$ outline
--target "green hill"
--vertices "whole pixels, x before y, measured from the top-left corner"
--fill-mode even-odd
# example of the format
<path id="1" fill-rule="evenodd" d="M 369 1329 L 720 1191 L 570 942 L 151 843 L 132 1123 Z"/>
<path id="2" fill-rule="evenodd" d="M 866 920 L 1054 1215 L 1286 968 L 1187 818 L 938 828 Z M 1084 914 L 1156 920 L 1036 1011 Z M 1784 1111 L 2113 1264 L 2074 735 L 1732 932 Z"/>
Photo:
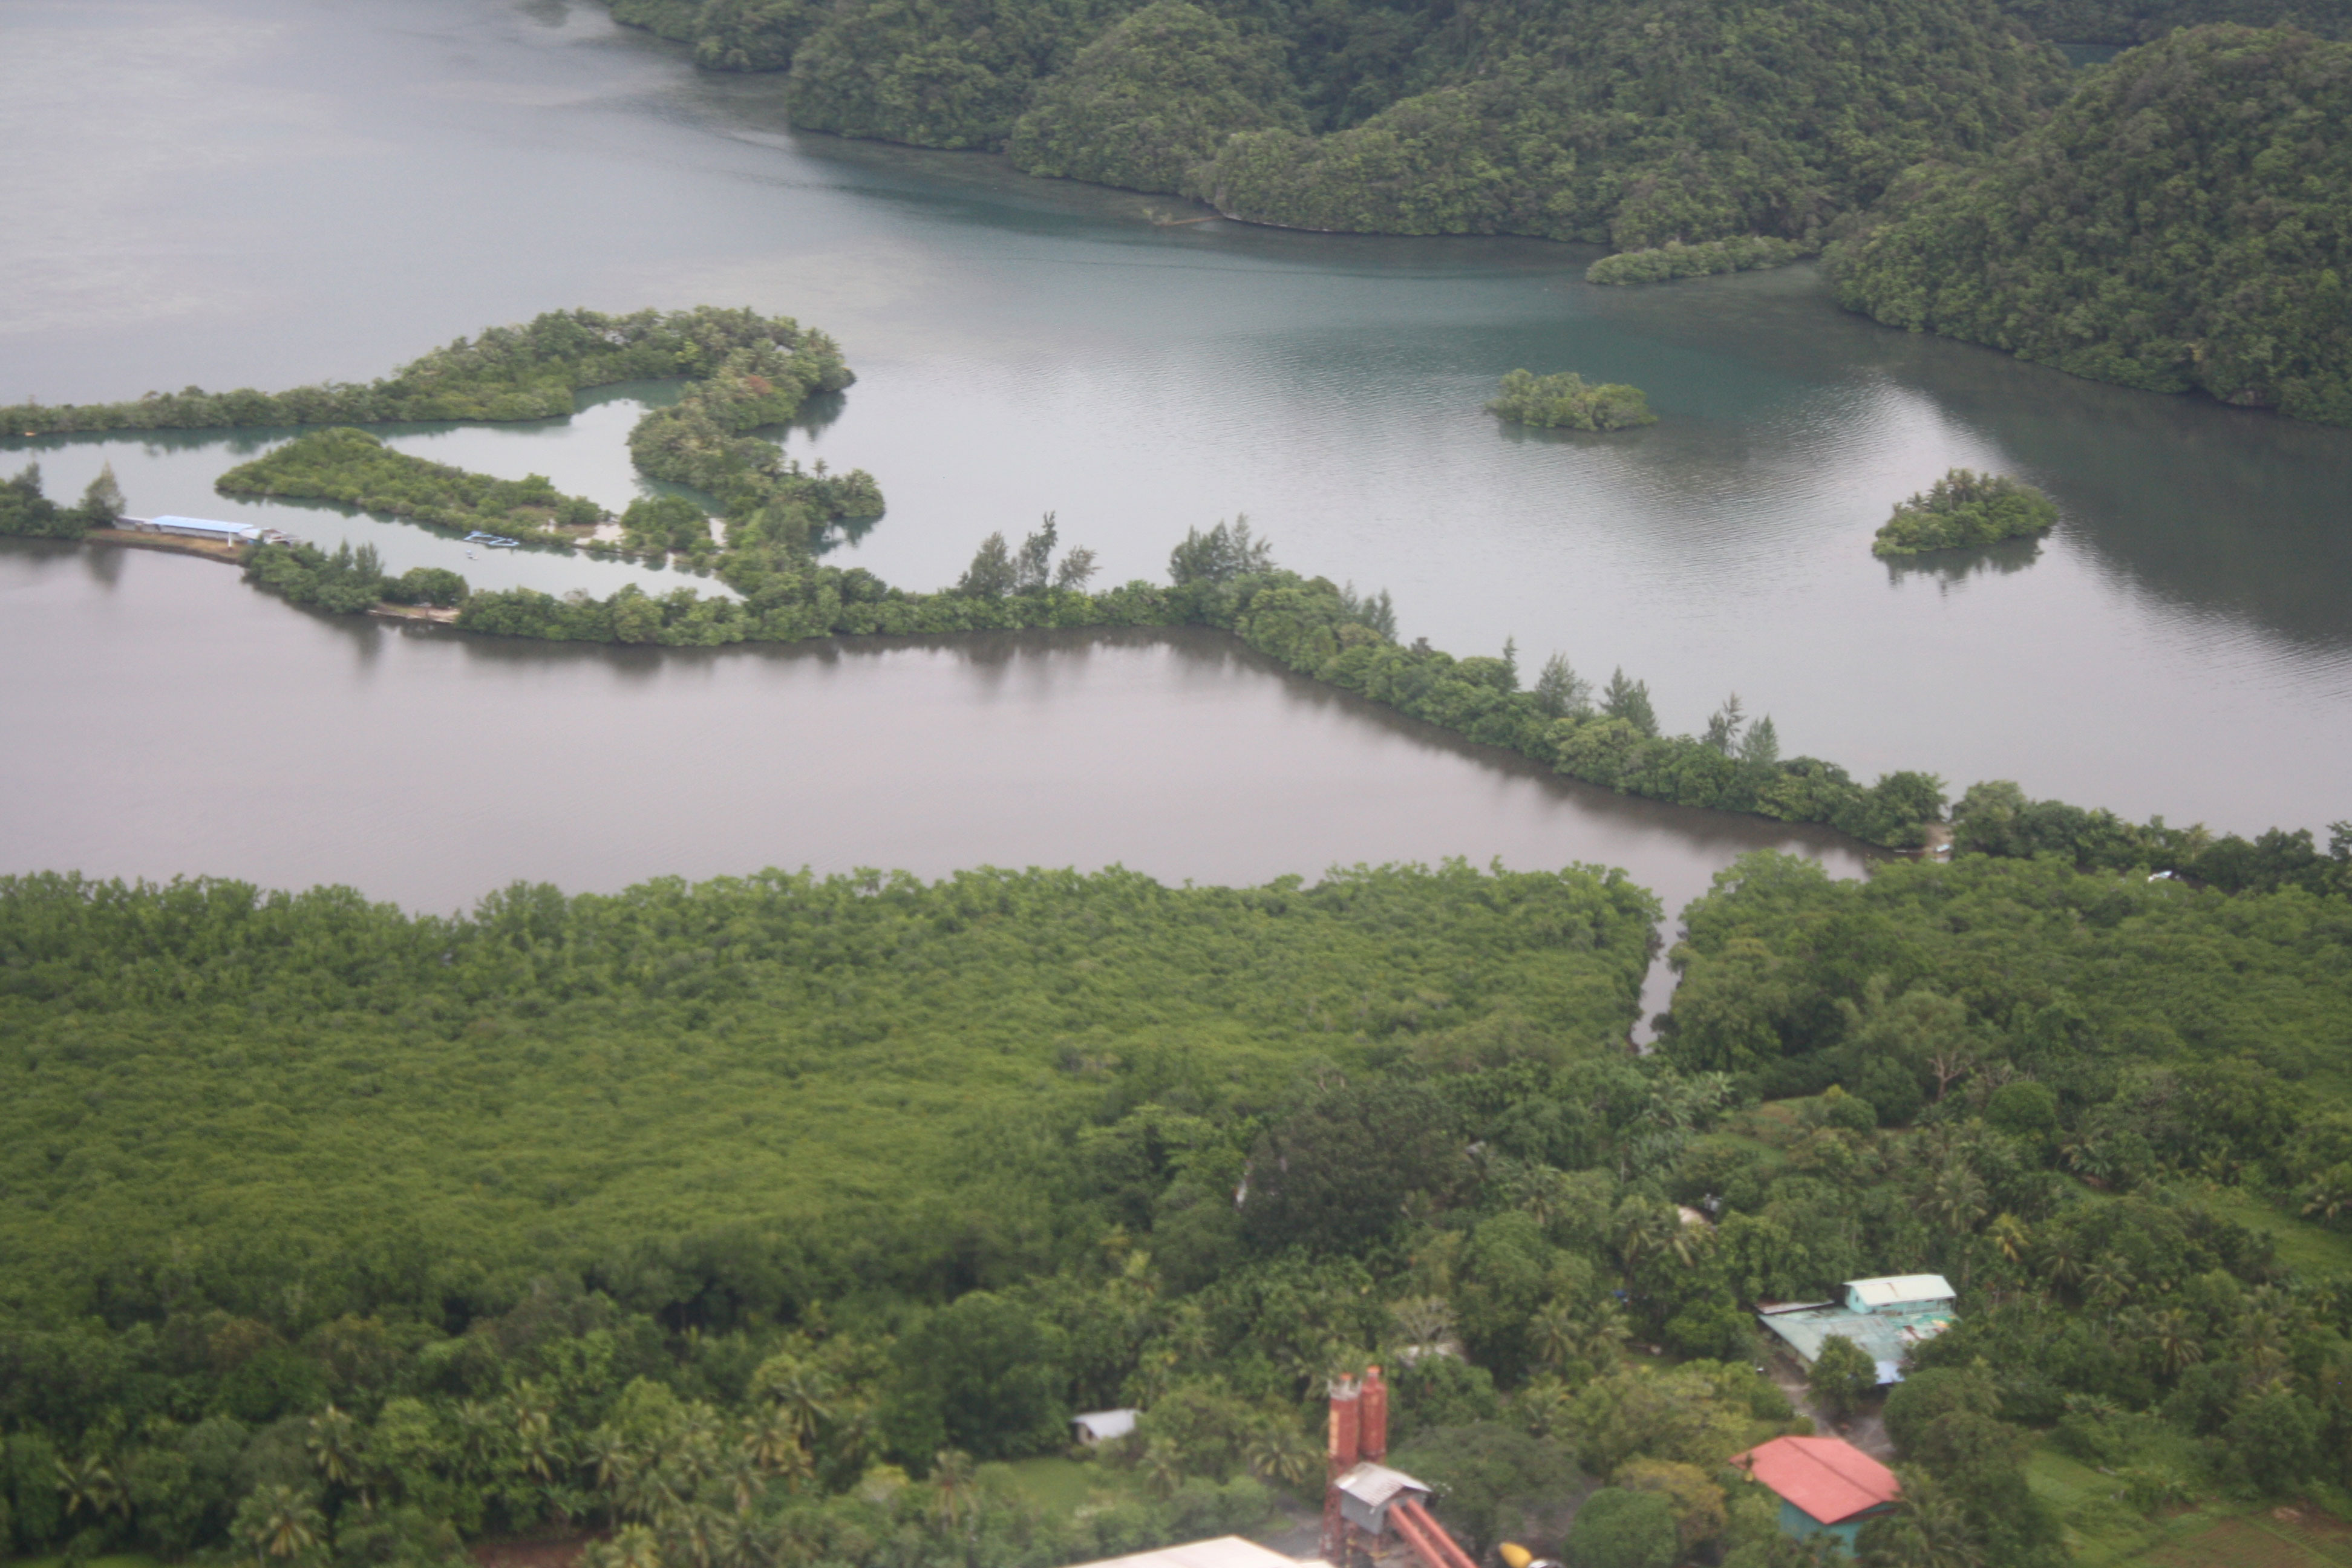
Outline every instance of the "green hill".
<path id="1" fill-rule="evenodd" d="M 615 16 L 696 43 L 698 60 L 790 60 L 787 108 L 797 125 L 944 148 L 1007 148 L 1026 170 L 1210 198 L 1228 214 L 1274 225 L 1387 233 L 1512 233 L 1638 247 L 1758 234 L 1801 237 L 1875 195 L 1909 163 L 1984 151 L 2020 130 L 2064 87 L 2066 65 L 1986 0 L 1804 0 L 1776 6 L 1748 0 L 1476 0 L 1454 9 L 1351 2 L 1129 5 L 1120 0 L 844 0 L 796 46 L 805 10 L 679 0 L 621 0 Z"/>
<path id="2" fill-rule="evenodd" d="M 1830 262 L 1841 302 L 1886 323 L 1982 342 L 2082 376 L 2163 392 L 2203 391 L 2225 402 L 2337 425 L 2352 417 L 2352 47 L 2296 32 L 2219 26 L 2176 33 L 2099 69 L 2052 119 L 1980 167 L 1918 170 L 1890 194 L 1864 232 L 1831 248 Z"/>

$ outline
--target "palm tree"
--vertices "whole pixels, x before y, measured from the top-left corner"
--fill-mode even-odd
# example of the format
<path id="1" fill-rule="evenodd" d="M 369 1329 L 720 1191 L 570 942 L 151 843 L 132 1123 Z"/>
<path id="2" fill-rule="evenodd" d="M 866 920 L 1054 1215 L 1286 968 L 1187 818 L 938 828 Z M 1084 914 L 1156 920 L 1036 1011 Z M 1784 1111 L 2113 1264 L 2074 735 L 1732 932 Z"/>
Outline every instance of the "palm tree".
<path id="1" fill-rule="evenodd" d="M 2027 1226 L 2013 1214 L 2003 1212 L 1995 1217 L 1987 1229 L 1986 1234 L 2007 1264 L 2015 1267 L 2021 1261 L 2031 1247 L 2031 1236 Z"/>
<path id="2" fill-rule="evenodd" d="M 591 1549 L 597 1560 L 590 1568 L 665 1568 L 657 1537 L 654 1531 L 642 1524 L 632 1524 L 620 1529 L 612 1540 Z"/>
<path id="3" fill-rule="evenodd" d="M 798 1480 L 809 1473 L 812 1466 L 807 1450 L 803 1447 L 796 1426 L 781 1409 L 756 1412 L 746 1419 L 739 1442 L 739 1449 L 749 1461 L 765 1475 Z"/>
<path id="4" fill-rule="evenodd" d="M 1180 1453 L 1174 1444 L 1167 1437 L 1155 1437 L 1146 1447 L 1138 1463 L 1147 1488 L 1155 1497 L 1165 1500 L 1173 1496 L 1185 1479 Z"/>
<path id="5" fill-rule="evenodd" d="M 542 1486 L 551 1484 L 558 1471 L 568 1467 L 567 1457 L 554 1429 L 550 1411 L 533 1403 L 520 1405 L 516 1412 L 513 1436 L 517 1458 L 523 1471 Z"/>
<path id="6" fill-rule="evenodd" d="M 1251 1472 L 1260 1479 L 1302 1489 L 1313 1481 L 1322 1468 L 1322 1455 L 1300 1432 L 1277 1421 L 1265 1424 L 1252 1433 L 1245 1446 L 1244 1459 Z"/>
<path id="7" fill-rule="evenodd" d="M 795 1361 L 764 1382 L 761 1390 L 795 1426 L 803 1444 L 813 1444 L 819 1426 L 831 1415 L 834 1392 L 830 1380 L 822 1371 Z"/>
<path id="8" fill-rule="evenodd" d="M 2156 1352 L 2158 1363 L 2167 1376 L 2177 1376 L 2184 1368 L 2203 1359 L 2204 1346 L 2186 1311 L 2177 1307 L 2151 1315 L 2147 1321 L 2146 1333 Z"/>
<path id="9" fill-rule="evenodd" d="M 285 1485 L 266 1485 L 257 1488 L 239 1510 L 237 1528 L 260 1559 L 284 1562 L 305 1554 L 320 1544 L 324 1521 L 308 1493 Z"/>
<path id="10" fill-rule="evenodd" d="M 1632 1337 L 1632 1327 L 1622 1308 L 1614 1299 L 1603 1299 L 1583 1324 L 1580 1355 L 1599 1369 L 1606 1369 L 1615 1359 L 1621 1349 Z"/>
<path id="11" fill-rule="evenodd" d="M 1576 1354 L 1580 1338 L 1580 1330 L 1567 1302 L 1555 1300 L 1540 1309 L 1529 1321 L 1529 1338 L 1540 1363 L 1549 1368 L 1555 1368 Z"/>
<path id="12" fill-rule="evenodd" d="M 2315 1178 L 2306 1191 L 2306 1200 L 2300 1210 L 2304 1215 L 2321 1218 L 2324 1222 L 2333 1222 L 2352 1207 L 2352 1166 L 2338 1164 Z"/>
<path id="13" fill-rule="evenodd" d="M 2086 1300 L 2107 1310 L 2112 1310 L 2128 1298 L 2137 1282 L 2126 1262 L 2113 1251 L 2101 1255 L 2083 1275 Z"/>
<path id="14" fill-rule="evenodd" d="M 362 1434 L 355 1419 L 331 1404 L 309 1422 L 305 1443 L 320 1477 L 331 1486 L 356 1490 L 362 1479 Z"/>
<path id="15" fill-rule="evenodd" d="M 1987 1557 L 1958 1501 L 1927 1477 L 1914 1474 L 1906 1478 L 1896 1505 L 1895 1538 L 1890 1568 L 1984 1568 Z"/>
<path id="16" fill-rule="evenodd" d="M 937 1492 L 936 1510 L 949 1531 L 954 1531 L 970 1503 L 974 1467 L 969 1455 L 959 1449 L 941 1448 L 935 1456 L 931 1479 Z"/>
<path id="17" fill-rule="evenodd" d="M 93 1452 L 73 1461 L 59 1460 L 57 1465 L 58 1487 L 65 1493 L 67 1516 L 71 1520 L 86 1513 L 93 1524 L 111 1513 L 127 1513 L 127 1497 L 118 1478 L 104 1458 Z"/>
<path id="18" fill-rule="evenodd" d="M 2063 1289 L 2070 1289 L 2081 1282 L 2084 1273 L 2079 1243 L 2070 1233 L 2061 1231 L 2044 1238 L 2041 1247 L 2041 1266 L 2042 1273 L 2055 1285 Z"/>

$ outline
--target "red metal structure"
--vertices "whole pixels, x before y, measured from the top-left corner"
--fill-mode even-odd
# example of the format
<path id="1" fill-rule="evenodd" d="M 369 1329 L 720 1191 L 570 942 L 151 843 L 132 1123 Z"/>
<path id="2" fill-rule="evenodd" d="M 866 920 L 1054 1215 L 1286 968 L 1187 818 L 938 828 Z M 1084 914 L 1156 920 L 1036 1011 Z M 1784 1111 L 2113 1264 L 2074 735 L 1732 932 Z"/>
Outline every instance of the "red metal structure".
<path id="1" fill-rule="evenodd" d="M 1372 1366 L 1362 1380 L 1337 1379 L 1332 1383 L 1328 1446 L 1328 1474 L 1320 1556 L 1334 1568 L 1352 1568 L 1370 1556 L 1381 1536 L 1392 1530 L 1425 1568 L 1478 1568 L 1475 1562 L 1430 1514 L 1420 1500 L 1428 1495 L 1428 1487 L 1381 1464 L 1387 1450 L 1388 1390 L 1380 1367 Z"/>

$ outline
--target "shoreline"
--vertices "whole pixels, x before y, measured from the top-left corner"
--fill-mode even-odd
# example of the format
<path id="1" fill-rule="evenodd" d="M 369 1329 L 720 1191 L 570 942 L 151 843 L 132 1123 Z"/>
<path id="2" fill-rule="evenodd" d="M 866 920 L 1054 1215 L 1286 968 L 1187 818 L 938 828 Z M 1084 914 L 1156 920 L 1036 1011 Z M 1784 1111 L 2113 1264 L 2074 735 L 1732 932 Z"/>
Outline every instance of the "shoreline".
<path id="1" fill-rule="evenodd" d="M 77 542 L 190 555 L 239 567 L 245 564 L 249 545 L 216 543 L 190 537 L 148 533 L 128 530 L 111 528 L 88 530 Z"/>

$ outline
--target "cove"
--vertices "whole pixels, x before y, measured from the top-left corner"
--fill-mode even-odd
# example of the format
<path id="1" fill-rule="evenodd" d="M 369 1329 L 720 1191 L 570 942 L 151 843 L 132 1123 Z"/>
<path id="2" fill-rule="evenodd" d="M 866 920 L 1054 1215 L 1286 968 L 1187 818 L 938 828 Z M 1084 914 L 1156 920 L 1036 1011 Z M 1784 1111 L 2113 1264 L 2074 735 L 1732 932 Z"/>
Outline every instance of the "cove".
<path id="1" fill-rule="evenodd" d="M 1286 671 L 1219 633 L 990 633 L 932 642 L 876 638 L 697 650 L 546 644 L 429 632 L 295 610 L 245 585 L 230 568 L 182 555 L 0 541 L 0 657 L 17 676 L 0 702 L 0 787 L 24 806 L 0 821 L 0 870 L 70 867 L 101 878 L 219 874 L 285 888 L 337 881 L 418 910 L 455 911 L 516 879 L 604 892 L 662 875 L 698 879 L 763 868 L 906 869 L 930 879 L 970 865 L 1126 866 L 1166 880 L 1250 884 L 1352 864 L 1466 858 L 1527 868 L 1586 861 L 1621 867 L 1677 913 L 1737 854 L 1769 847 L 1816 857 L 1842 875 L 1860 874 L 1864 852 L 1835 833 L 1632 799 L 1576 783 Z M 1667 975 L 1658 967 L 1648 1005 L 1663 1006 Z"/>

